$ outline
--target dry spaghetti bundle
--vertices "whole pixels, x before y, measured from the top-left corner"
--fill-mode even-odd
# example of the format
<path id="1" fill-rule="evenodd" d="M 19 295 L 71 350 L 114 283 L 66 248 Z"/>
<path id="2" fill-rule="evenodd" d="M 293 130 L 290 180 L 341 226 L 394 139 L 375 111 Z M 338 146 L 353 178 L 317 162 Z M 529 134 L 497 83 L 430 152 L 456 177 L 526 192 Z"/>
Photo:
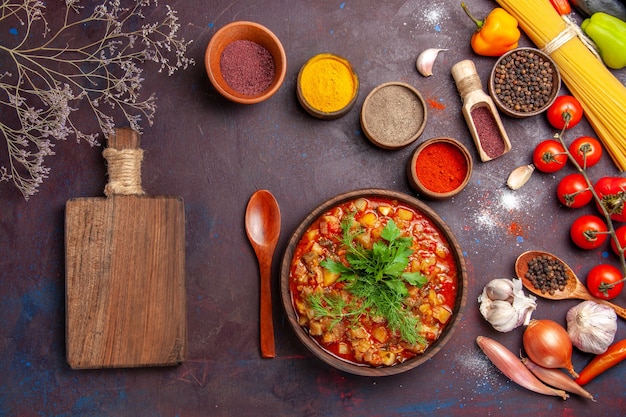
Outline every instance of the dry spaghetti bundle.
<path id="1" fill-rule="evenodd" d="M 587 47 L 576 35 L 574 28 L 558 14 L 548 0 L 496 0 L 500 5 L 517 19 L 521 28 L 538 48 L 549 54 L 556 63 L 566 86 L 582 105 L 588 120 L 620 171 L 626 171 L 626 98 L 626 88 Z"/>

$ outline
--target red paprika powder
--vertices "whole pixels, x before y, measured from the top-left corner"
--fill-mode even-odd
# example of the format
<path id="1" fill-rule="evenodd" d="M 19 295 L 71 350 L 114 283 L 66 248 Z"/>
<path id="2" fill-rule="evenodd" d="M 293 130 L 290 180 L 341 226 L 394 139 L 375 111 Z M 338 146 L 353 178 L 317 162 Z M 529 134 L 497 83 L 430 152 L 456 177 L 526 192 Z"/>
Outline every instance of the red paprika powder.
<path id="1" fill-rule="evenodd" d="M 434 192 L 441 193 L 446 193 L 455 190 L 463 183 L 468 171 L 468 165 L 464 154 L 457 148 L 451 144 L 446 142 L 436 142 L 425 147 L 419 154 L 416 161 L 416 173 L 417 177 L 424 187 Z"/>

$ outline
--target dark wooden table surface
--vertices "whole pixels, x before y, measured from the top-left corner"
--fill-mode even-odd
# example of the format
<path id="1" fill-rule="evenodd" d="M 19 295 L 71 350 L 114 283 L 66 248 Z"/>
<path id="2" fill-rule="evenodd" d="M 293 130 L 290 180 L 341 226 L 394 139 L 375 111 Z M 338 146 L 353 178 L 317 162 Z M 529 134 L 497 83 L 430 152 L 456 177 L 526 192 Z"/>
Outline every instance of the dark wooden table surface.
<path id="1" fill-rule="evenodd" d="M 66 363 L 64 293 L 64 206 L 69 198 L 102 195 L 106 175 L 101 150 L 72 140 L 56 143 L 55 154 L 46 161 L 52 170 L 36 195 L 26 202 L 11 184 L 0 182 L 0 416 L 487 416 L 492 415 L 617 416 L 625 414 L 626 364 L 616 367 L 586 386 L 599 400 L 595 403 L 573 396 L 565 401 L 528 392 L 501 375 L 487 360 L 474 342 L 478 334 L 495 338 L 518 353 L 523 329 L 504 334 L 496 332 L 480 316 L 476 299 L 489 279 L 514 276 L 513 265 L 518 254 L 531 249 L 549 250 L 565 259 L 582 278 L 595 263 L 616 262 L 607 249 L 583 253 L 570 243 L 567 229 L 578 215 L 595 211 L 591 206 L 575 212 L 560 205 L 554 192 L 558 181 L 570 168 L 553 175 L 536 173 L 523 189 L 513 192 L 504 185 L 511 169 L 529 163 L 532 147 L 554 133 L 543 116 L 521 120 L 503 117 L 513 147 L 511 153 L 485 164 L 479 160 L 461 113 L 461 102 L 450 73 L 451 66 L 464 58 L 475 61 L 484 86 L 495 59 L 473 55 L 468 42 L 474 28 L 457 1 L 216 1 L 168 1 L 178 12 L 183 37 L 194 40 L 188 52 L 197 65 L 168 77 L 147 64 L 143 92 L 157 94 L 158 106 L 154 126 L 145 126 L 141 144 L 145 151 L 143 186 L 150 195 L 181 195 L 185 202 L 188 359 L 178 367 L 73 371 Z M 277 271 L 287 241 L 301 220 L 319 204 L 338 194 L 361 188 L 382 188 L 413 194 L 405 175 L 405 164 L 417 143 L 398 151 L 381 150 L 368 142 L 360 129 L 359 110 L 368 91 L 387 81 L 402 81 L 415 86 L 428 102 L 428 123 L 418 143 L 435 135 L 455 137 L 472 149 L 475 169 L 467 189 L 451 200 L 427 203 L 443 217 L 458 238 L 468 266 L 469 288 L 466 310 L 453 339 L 434 358 L 411 372 L 391 377 L 367 378 L 339 372 L 314 357 L 299 343 L 278 302 Z M 282 89 L 267 102 L 246 107 L 225 101 L 210 85 L 203 66 L 204 49 L 217 29 L 233 20 L 252 20 L 269 27 L 282 41 L 288 57 L 288 72 Z M 258 189 L 268 189 L 278 198 L 284 220 L 274 264 L 275 319 L 277 358 L 261 359 L 258 338 L 258 268 L 242 224 L 249 195 Z M 361 90 L 355 109 L 335 122 L 313 119 L 298 104 L 295 91 L 297 71 L 310 56 L 324 51 L 349 58 L 361 79 Z M 417 55 L 428 47 L 449 48 L 437 60 L 432 78 L 421 77 L 414 68 Z M 578 302 L 540 300 L 534 318 L 549 318 L 563 323 L 566 311 Z M 608 157 L 604 159 L 591 176 L 621 175 Z M 497 3 L 479 0 L 468 3 L 477 16 L 485 16 Z M 590 356 L 576 351 L 572 360 L 578 371 L 590 360 Z M 594 135 L 585 120 L 569 136 Z M 626 339 L 626 327 L 620 319 L 616 339 Z M 49 3 L 50 23 L 63 16 Z M 626 292 L 614 301 L 626 306 Z M 532 46 L 524 35 L 520 44 Z M 615 72 L 623 83 L 624 71 Z"/>

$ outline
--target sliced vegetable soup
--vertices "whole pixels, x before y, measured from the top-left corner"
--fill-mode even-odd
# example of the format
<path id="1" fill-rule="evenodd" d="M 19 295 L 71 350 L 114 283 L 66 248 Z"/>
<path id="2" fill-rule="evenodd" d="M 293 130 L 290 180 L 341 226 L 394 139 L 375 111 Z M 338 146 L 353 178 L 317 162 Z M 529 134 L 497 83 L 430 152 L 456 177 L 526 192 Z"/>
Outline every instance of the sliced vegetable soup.
<path id="1" fill-rule="evenodd" d="M 434 222 L 420 211 L 396 200 L 377 197 L 354 199 L 331 208 L 316 219 L 304 233 L 295 250 L 290 267 L 290 289 L 299 324 L 328 352 L 349 362 L 373 367 L 392 366 L 424 353 L 429 346 L 439 338 L 451 318 L 458 289 L 457 265 L 449 244 Z"/>

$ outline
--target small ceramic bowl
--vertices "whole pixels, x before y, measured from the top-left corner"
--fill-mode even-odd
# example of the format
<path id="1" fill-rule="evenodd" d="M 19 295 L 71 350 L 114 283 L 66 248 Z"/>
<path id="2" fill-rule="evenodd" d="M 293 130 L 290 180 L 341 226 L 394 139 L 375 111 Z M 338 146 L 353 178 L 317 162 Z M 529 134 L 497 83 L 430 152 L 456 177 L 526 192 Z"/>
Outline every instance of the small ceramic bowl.
<path id="1" fill-rule="evenodd" d="M 280 41 L 269 29 L 255 22 L 243 21 L 235 21 L 219 29 L 210 40 L 205 53 L 205 68 L 212 85 L 220 94 L 231 101 L 243 104 L 254 104 L 266 100 L 276 93 L 284 81 L 287 68 L 287 61 L 284 49 Z M 236 90 L 227 83 L 221 70 L 221 58 L 225 48 L 233 42 L 242 40 L 254 42 L 267 50 L 273 59 L 274 67 L 274 76 L 267 88 L 259 93 L 249 95 Z"/>
<path id="2" fill-rule="evenodd" d="M 363 131 L 367 138 L 374 144 L 385 149 L 399 149 L 405 147 L 418 139 L 425 127 L 427 119 L 427 113 L 425 101 L 417 89 L 408 84 L 400 82 L 390 82 L 379 85 L 370 92 L 363 103 L 360 120 Z"/>
<path id="3" fill-rule="evenodd" d="M 297 97 L 300 103 L 307 113 L 320 119 L 329 120 L 340 118 L 349 112 L 355 104 L 359 91 L 359 79 L 349 61 L 338 55 L 327 53 L 321 53 L 310 58 L 300 69 L 297 80 Z M 348 89 L 339 89 L 334 86 L 343 82 Z M 324 65 L 332 71 L 320 71 Z"/>
<path id="4" fill-rule="evenodd" d="M 458 194 L 463 190 L 471 178 L 473 167 L 472 158 L 467 148 L 457 140 L 445 137 L 430 139 L 420 144 L 415 150 L 407 165 L 407 176 L 410 184 L 419 194 L 430 199 L 437 200 L 446 199 Z"/>
<path id="5" fill-rule="evenodd" d="M 492 70 L 489 81 L 489 91 L 496 105 L 503 113 L 516 118 L 523 118 L 537 115 L 543 112 L 554 102 L 560 89 L 561 79 L 559 71 L 554 61 L 546 54 L 536 48 L 523 47 L 511 50 L 500 57 L 496 62 Z M 515 93 L 513 87 L 517 88 L 522 87 L 522 91 L 527 94 Z M 536 81 L 536 76 L 540 77 L 540 81 Z M 532 86 L 532 92 L 528 87 Z"/>

